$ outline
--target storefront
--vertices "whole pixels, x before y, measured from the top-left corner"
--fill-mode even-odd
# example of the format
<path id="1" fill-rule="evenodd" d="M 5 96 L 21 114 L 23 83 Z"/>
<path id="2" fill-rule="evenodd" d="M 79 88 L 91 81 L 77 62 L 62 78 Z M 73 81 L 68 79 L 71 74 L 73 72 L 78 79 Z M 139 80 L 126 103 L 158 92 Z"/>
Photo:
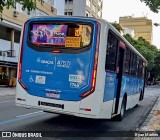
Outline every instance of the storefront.
<path id="1" fill-rule="evenodd" d="M 16 80 L 17 72 L 17 63 L 10 62 L 6 62 L 0 61 L 0 86 L 11 86 L 11 82 L 10 84 L 11 79 L 12 79 Z"/>

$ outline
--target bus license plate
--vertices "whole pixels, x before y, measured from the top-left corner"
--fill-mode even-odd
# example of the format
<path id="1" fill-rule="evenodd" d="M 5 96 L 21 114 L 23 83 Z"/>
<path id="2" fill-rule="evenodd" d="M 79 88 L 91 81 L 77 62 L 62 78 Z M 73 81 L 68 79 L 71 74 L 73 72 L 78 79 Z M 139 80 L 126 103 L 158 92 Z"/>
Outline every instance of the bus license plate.
<path id="1" fill-rule="evenodd" d="M 51 98 L 55 98 L 59 99 L 60 98 L 60 94 L 48 93 L 46 93 L 46 96 Z"/>

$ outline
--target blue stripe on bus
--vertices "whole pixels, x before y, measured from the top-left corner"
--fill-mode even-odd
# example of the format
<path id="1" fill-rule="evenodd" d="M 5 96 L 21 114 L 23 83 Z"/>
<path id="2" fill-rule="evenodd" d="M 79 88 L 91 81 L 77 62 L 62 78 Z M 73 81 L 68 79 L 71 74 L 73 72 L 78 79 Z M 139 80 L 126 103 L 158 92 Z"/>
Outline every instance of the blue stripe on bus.
<path id="1" fill-rule="evenodd" d="M 143 79 L 127 76 L 123 76 L 122 79 L 122 83 L 120 97 L 123 98 L 124 94 L 127 93 L 127 96 L 133 95 L 139 93 L 143 90 L 144 81 Z M 117 74 L 113 73 L 108 73 L 107 71 L 106 76 L 105 83 L 104 96 L 103 101 L 105 102 L 110 100 L 114 100 L 112 99 L 116 98 L 117 87 L 118 81 L 116 77 Z"/>
<path id="2" fill-rule="evenodd" d="M 107 71 L 106 76 L 105 83 L 104 96 L 103 101 L 105 102 L 106 101 L 113 100 L 116 95 L 115 92 L 116 94 L 116 85 L 117 81 L 116 76 L 118 74 L 112 73 L 108 73 Z"/>

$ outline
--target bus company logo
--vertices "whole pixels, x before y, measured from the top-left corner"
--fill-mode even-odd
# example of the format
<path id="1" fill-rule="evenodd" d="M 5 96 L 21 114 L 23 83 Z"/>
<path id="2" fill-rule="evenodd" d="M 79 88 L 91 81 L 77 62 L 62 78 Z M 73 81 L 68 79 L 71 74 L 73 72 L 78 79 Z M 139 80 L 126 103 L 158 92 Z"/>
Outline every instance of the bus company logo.
<path id="1" fill-rule="evenodd" d="M 42 58 L 37 58 L 37 63 L 45 64 L 49 65 L 53 65 L 54 63 L 54 61 L 41 59 Z"/>
<path id="2" fill-rule="evenodd" d="M 2 132 L 2 137 L 12 137 L 11 134 L 11 132 Z"/>
<path id="3" fill-rule="evenodd" d="M 57 63 L 57 67 L 67 68 L 71 68 L 70 67 L 71 62 L 69 61 L 64 61 L 58 60 Z"/>

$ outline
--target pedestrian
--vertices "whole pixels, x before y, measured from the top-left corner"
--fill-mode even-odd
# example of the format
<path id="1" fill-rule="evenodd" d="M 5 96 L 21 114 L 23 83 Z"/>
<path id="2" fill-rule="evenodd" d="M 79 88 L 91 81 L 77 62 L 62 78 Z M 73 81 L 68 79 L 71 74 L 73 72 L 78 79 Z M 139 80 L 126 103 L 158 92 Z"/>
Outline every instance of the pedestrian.
<path id="1" fill-rule="evenodd" d="M 14 84 L 14 77 L 12 77 L 10 78 L 9 87 L 11 87 L 12 88 Z"/>

